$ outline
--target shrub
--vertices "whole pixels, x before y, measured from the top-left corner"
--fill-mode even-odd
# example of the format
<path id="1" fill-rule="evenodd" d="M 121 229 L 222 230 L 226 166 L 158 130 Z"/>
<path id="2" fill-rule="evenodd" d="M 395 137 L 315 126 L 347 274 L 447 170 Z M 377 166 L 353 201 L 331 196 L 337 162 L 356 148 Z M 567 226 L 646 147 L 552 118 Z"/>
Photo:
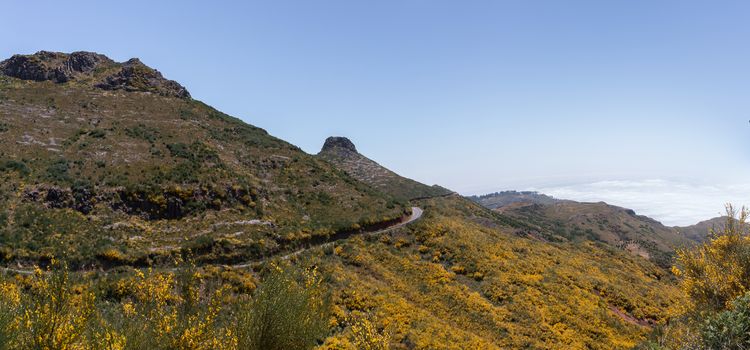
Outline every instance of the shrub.
<path id="1" fill-rule="evenodd" d="M 8 160 L 0 162 L 0 171 L 17 171 L 20 175 L 25 176 L 29 174 L 30 170 L 24 162 L 12 160 Z"/>
<path id="2" fill-rule="evenodd" d="M 329 298 L 322 285 L 323 281 L 315 268 L 301 271 L 290 267 L 272 264 L 261 285 L 256 290 L 252 299 L 240 307 L 238 318 L 238 327 L 237 331 L 239 348 L 244 349 L 272 350 L 295 349 L 312 349 L 326 333 L 329 313 Z"/>
<path id="3" fill-rule="evenodd" d="M 16 348 L 25 349 L 79 349 L 85 347 L 85 335 L 87 323 L 91 320 L 94 310 L 94 297 L 92 293 L 79 289 L 70 282 L 67 267 L 47 273 L 37 269 L 29 293 L 25 293 L 20 300 L 21 313 L 19 312 L 18 321 L 15 325 L 18 338 Z"/>
<path id="4" fill-rule="evenodd" d="M 682 288 L 692 300 L 698 310 L 719 311 L 729 307 L 732 301 L 750 289 L 750 239 L 746 222 L 749 212 L 743 208 L 738 213 L 731 205 L 727 205 L 727 220 L 722 231 L 712 231 L 710 241 L 695 249 L 687 249 L 678 251 L 678 266 L 673 269 L 676 274 L 682 277 Z"/>
<path id="5" fill-rule="evenodd" d="M 379 331 L 369 317 L 361 316 L 352 320 L 351 330 L 355 347 L 359 350 L 387 350 L 389 347 L 391 336 L 389 332 L 385 331 Z"/>
<path id="6" fill-rule="evenodd" d="M 103 130 L 99 129 L 95 129 L 90 131 L 89 131 L 88 135 L 94 138 L 105 138 L 106 136 L 106 132 Z"/>
<path id="7" fill-rule="evenodd" d="M 732 302 L 732 309 L 721 312 L 714 316 L 709 318 L 703 326 L 701 330 L 701 334 L 704 348 L 709 349 L 746 349 L 750 348 L 750 293 Z"/>

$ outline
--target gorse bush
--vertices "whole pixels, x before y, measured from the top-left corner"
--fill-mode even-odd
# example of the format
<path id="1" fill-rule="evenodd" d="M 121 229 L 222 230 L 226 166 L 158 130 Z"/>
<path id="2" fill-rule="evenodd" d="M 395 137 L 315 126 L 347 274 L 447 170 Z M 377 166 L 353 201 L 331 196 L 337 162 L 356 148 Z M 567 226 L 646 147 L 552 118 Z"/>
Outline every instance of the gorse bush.
<path id="1" fill-rule="evenodd" d="M 373 322 L 367 316 L 363 316 L 352 319 L 351 330 L 355 347 L 359 350 L 388 350 L 391 338 L 390 333 L 383 331 L 379 331 Z"/>
<path id="2" fill-rule="evenodd" d="M 651 341 L 641 346 L 642 349 L 679 349 L 683 350 L 702 349 L 742 350 L 750 348 L 750 269 L 750 233 L 746 222 L 749 212 L 744 208 L 738 211 L 730 205 L 726 205 L 727 220 L 719 230 L 712 230 L 710 240 L 697 247 L 678 251 L 677 264 L 673 269 L 674 274 L 681 278 L 680 287 L 689 298 L 691 304 L 686 306 L 684 313 L 671 322 L 658 328 L 654 333 Z"/>
<path id="3" fill-rule="evenodd" d="M 28 292 L 21 293 L 18 286 L 8 283 L 2 283 L 0 300 L 0 321 L 2 344 L 0 348 L 7 349 L 85 349 L 87 327 L 94 313 L 94 298 L 93 294 L 72 284 L 65 269 L 58 273 L 47 274 L 37 268 L 33 277 L 28 283 Z"/>
<path id="4" fill-rule="evenodd" d="M 673 269 L 676 274 L 682 277 L 682 288 L 689 296 L 698 310 L 716 311 L 728 308 L 733 300 L 750 290 L 750 238 L 746 221 L 748 217 L 748 211 L 744 208 L 738 212 L 730 204 L 727 208 L 727 219 L 722 230 L 712 231 L 710 241 L 695 249 L 687 249 L 678 251 L 678 266 Z"/>
<path id="5" fill-rule="evenodd" d="M 263 281 L 253 294 L 239 294 L 232 291 L 230 285 L 225 283 L 207 283 L 202 273 L 193 268 L 183 268 L 176 272 L 136 271 L 134 276 L 117 280 L 114 295 L 99 296 L 89 278 L 85 284 L 74 280 L 64 266 L 47 271 L 37 270 L 34 275 L 0 283 L 0 350 L 32 349 L 51 350 L 98 349 L 104 350 L 167 349 L 225 350 L 243 349 L 311 349 L 326 336 L 329 313 L 328 299 L 321 286 L 322 278 L 315 269 L 300 270 L 289 266 L 272 265 L 265 274 Z"/>
<path id="6" fill-rule="evenodd" d="M 329 298 L 321 285 L 323 281 L 316 268 L 301 271 L 272 264 L 267 272 L 264 282 L 256 291 L 252 300 L 241 304 L 238 313 L 238 344 L 241 349 L 275 350 L 292 349 L 310 349 L 323 339 L 326 334 L 329 310 Z"/>

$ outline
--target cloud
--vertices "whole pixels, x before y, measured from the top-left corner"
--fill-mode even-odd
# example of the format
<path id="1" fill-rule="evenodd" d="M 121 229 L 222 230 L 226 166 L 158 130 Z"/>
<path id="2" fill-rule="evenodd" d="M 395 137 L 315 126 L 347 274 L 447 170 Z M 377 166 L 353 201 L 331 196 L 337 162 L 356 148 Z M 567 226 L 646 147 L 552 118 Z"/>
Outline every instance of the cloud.
<path id="1" fill-rule="evenodd" d="M 645 215 L 660 221 L 666 225 L 675 226 L 691 225 L 700 221 L 722 215 L 725 203 L 731 203 L 736 206 L 740 206 L 750 202 L 750 183 L 744 184 L 733 184 L 709 185 L 659 179 L 650 179 L 646 180 L 616 180 L 567 185 L 541 187 L 531 189 L 562 199 L 590 202 L 604 201 L 610 204 L 633 209 L 639 214 Z"/>

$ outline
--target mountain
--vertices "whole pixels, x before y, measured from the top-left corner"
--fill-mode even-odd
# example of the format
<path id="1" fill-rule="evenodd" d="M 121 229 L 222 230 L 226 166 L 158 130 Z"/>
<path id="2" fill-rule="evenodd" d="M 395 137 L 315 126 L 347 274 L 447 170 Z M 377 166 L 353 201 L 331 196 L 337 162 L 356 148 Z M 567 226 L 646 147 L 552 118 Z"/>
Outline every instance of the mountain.
<path id="1" fill-rule="evenodd" d="M 173 255 L 190 251 L 206 261 L 237 261 L 290 249 L 309 239 L 401 217 L 410 210 L 395 199 L 360 182 L 329 164 L 266 132 L 193 99 L 185 88 L 135 58 L 119 64 L 103 55 L 89 52 L 59 53 L 41 51 L 31 55 L 16 55 L 0 63 L 0 241 L 0 260 L 23 264 L 66 255 L 74 265 L 102 266 L 124 264 L 148 265 L 170 260 Z"/>
<path id="2" fill-rule="evenodd" d="M 364 156 L 357 151 L 355 145 L 348 139 L 344 137 L 328 137 L 318 155 L 319 158 L 326 160 L 353 177 L 391 196 L 404 200 L 433 197 L 439 195 L 448 195 L 453 192 L 437 185 L 429 186 L 401 176 L 389 170 L 372 160 Z"/>
<path id="3" fill-rule="evenodd" d="M 305 269 L 305 274 L 320 274 L 331 297 L 328 336 L 319 349 L 353 349 L 354 322 L 368 318 L 366 331 L 385 335 L 390 349 L 627 349 L 642 341 L 654 325 L 666 322 L 683 300 L 669 271 L 650 260 L 613 247 L 602 230 L 602 239 L 574 239 L 585 224 L 622 227 L 648 221 L 622 209 L 599 208 L 607 222 L 594 215 L 560 223 L 564 231 L 555 231 L 557 221 L 578 215 L 582 209 L 538 209 L 548 204 L 526 204 L 517 211 L 492 211 L 438 186 L 428 186 L 402 177 L 358 153 L 350 140 L 330 138 L 319 155 L 310 155 L 262 130 L 193 99 L 187 89 L 134 59 L 120 64 L 96 53 L 44 53 L 18 55 L 0 63 L 0 261 L 6 268 L 0 278 L 4 292 L 9 282 L 30 285 L 29 278 L 4 274 L 29 273 L 33 264 L 44 264 L 55 258 L 65 259 L 76 275 L 75 294 L 87 295 L 86 285 L 96 289 L 96 300 L 113 312 L 140 302 L 154 290 L 164 306 L 195 295 L 170 292 L 175 280 L 200 280 L 196 294 L 215 295 L 216 302 L 189 308 L 206 310 L 216 322 L 187 318 L 185 332 L 201 336 L 227 314 L 214 314 L 215 306 L 251 299 L 253 290 L 264 283 L 264 272 L 287 262 Z M 178 277 L 172 264 L 186 257 L 196 269 Z M 423 214 L 407 225 L 394 225 L 409 215 L 413 205 Z M 221 286 L 220 293 L 211 293 L 210 286 Z M 642 231 L 627 232 L 637 237 Z M 362 230 L 371 227 L 389 230 Z"/>
<path id="4" fill-rule="evenodd" d="M 516 203 L 527 204 L 552 204 L 560 202 L 562 201 L 547 195 L 532 191 L 502 191 L 479 196 L 470 196 L 469 199 L 481 205 L 490 209 L 496 209 Z"/>

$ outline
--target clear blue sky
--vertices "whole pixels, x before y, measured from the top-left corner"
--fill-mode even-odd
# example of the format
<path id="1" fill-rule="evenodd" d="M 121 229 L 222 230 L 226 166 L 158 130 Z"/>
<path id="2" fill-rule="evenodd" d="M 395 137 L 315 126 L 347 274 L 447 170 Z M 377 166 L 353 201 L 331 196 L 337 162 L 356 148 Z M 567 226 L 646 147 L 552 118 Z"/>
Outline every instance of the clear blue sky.
<path id="1" fill-rule="evenodd" d="M 64 51 L 93 50 L 122 61 L 134 56 L 186 86 L 194 97 L 316 154 L 327 135 L 349 136 L 363 153 L 400 173 L 430 184 L 438 183 L 466 194 L 513 188 L 540 188 L 614 180 L 670 179 L 684 183 L 740 185 L 750 181 L 750 20 L 750 1 L 621 0 L 550 1 L 381 1 L 172 1 L 9 1 L 3 2 L 3 19 L 0 23 L 0 56 L 44 50 Z"/>

